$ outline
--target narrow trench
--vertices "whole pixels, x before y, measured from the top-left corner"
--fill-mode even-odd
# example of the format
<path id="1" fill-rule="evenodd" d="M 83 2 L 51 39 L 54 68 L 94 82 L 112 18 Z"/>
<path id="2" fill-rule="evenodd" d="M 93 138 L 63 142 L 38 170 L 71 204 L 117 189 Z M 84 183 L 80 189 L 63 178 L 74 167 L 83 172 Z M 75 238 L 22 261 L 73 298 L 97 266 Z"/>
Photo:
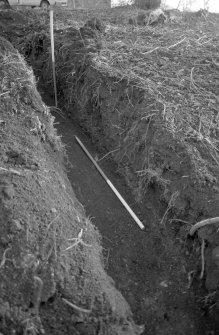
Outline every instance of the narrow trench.
<path id="1" fill-rule="evenodd" d="M 146 329 L 144 335 L 164 334 L 203 334 L 204 325 L 200 318 L 199 312 L 194 301 L 194 295 L 185 291 L 186 273 L 183 279 L 179 280 L 180 262 L 174 255 L 169 255 L 165 246 L 165 237 L 156 228 L 159 218 L 159 214 L 162 210 L 161 205 L 151 199 L 142 209 L 138 206 L 124 180 L 117 173 L 117 166 L 109 157 L 101 161 L 100 165 L 109 178 L 147 228 L 143 232 L 137 225 L 105 182 L 75 140 L 75 134 L 79 137 L 92 155 L 100 158 L 101 154 L 96 150 L 88 136 L 83 133 L 79 126 L 75 125 L 71 120 L 55 114 L 57 131 L 66 146 L 69 163 L 67 174 L 78 199 L 85 208 L 86 213 L 98 229 L 102 237 L 102 244 L 106 271 L 113 278 L 116 287 L 123 295 L 131 307 L 135 321 L 139 324 L 145 324 Z M 43 97 L 48 106 L 53 104 L 48 97 Z"/>

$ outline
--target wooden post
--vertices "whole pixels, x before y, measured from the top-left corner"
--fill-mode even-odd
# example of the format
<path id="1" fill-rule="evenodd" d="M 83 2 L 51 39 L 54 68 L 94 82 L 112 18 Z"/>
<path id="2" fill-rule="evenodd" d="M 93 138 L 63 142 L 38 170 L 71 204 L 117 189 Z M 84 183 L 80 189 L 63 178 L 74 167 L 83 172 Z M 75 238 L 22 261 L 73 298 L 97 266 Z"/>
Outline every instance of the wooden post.
<path id="1" fill-rule="evenodd" d="M 114 193 L 119 199 L 123 205 L 135 221 L 142 230 L 146 229 L 145 228 L 145 227 L 136 215 L 129 206 L 121 195 L 111 182 L 107 177 L 100 167 L 88 151 L 80 140 L 76 135 L 75 138 L 83 150 L 92 162 L 98 171 L 107 183 L 108 185 Z"/>
<path id="2" fill-rule="evenodd" d="M 53 8 L 51 8 L 50 11 L 50 27 L 51 45 L 51 53 L 52 63 L 53 79 L 54 89 L 55 103 L 55 107 L 57 107 L 58 106 L 57 95 L 56 79 L 55 64 L 54 46 L 54 38 L 53 21 Z"/>

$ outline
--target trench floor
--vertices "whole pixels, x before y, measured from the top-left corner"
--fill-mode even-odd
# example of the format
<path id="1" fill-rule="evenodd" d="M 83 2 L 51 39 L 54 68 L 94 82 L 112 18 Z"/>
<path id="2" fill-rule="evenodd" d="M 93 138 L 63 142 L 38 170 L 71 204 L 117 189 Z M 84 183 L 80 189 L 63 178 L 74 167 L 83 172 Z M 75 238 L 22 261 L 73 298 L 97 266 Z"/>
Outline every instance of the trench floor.
<path id="1" fill-rule="evenodd" d="M 192 335 L 207 334 L 209 330 L 202 318 L 192 290 L 188 288 L 188 273 L 187 264 L 177 256 L 183 251 L 181 246 L 171 245 L 172 238 L 168 239 L 164 230 L 159 230 L 160 214 L 164 210 L 152 194 L 146 203 L 140 208 L 136 203 L 124 180 L 118 173 L 116 164 L 110 159 L 110 155 L 100 161 L 99 164 L 105 173 L 145 225 L 145 231 L 141 230 L 108 186 L 75 140 L 75 134 L 79 137 L 93 157 L 101 158 L 104 154 L 98 152 L 91 140 L 82 130 L 69 119 L 61 117 L 55 113 L 57 133 L 62 136 L 62 140 L 66 146 L 69 163 L 67 170 L 69 179 L 78 199 L 84 207 L 86 212 L 102 236 L 102 242 L 106 271 L 113 279 L 117 288 L 123 295 L 131 307 L 135 321 L 139 324 L 145 324 L 145 330 L 144 334 L 151 335 L 181 334 Z M 49 105 L 48 99 L 43 100 Z"/>

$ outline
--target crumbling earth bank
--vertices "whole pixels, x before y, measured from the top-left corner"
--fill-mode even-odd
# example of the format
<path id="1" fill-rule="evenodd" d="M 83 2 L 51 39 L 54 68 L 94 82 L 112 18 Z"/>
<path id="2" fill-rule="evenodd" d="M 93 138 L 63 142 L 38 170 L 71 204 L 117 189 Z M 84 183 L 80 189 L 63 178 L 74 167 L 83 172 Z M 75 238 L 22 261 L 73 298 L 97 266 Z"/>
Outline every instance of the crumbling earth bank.
<path id="1" fill-rule="evenodd" d="M 57 83 L 60 99 L 68 110 L 97 141 L 101 141 L 112 154 L 135 193 L 138 200 L 142 201 L 145 194 L 149 192 L 151 187 L 157 188 L 162 200 L 168 203 L 173 196 L 172 207 L 177 215 L 186 215 L 191 220 L 201 217 L 217 216 L 218 187 L 217 140 L 218 133 L 217 98 L 218 68 L 216 63 L 218 39 L 213 24 L 204 22 L 196 23 L 193 28 L 183 23 L 174 29 L 165 27 L 161 33 L 161 27 L 132 29 L 125 27 L 111 26 L 104 29 L 99 20 L 94 18 L 79 29 L 68 24 L 65 28 L 58 20 L 55 27 L 63 26 L 55 31 Z M 38 33 L 31 33 L 15 43 L 28 59 L 47 90 L 52 90 L 51 66 L 48 58 L 50 47 L 48 35 L 45 30 Z M 216 58 L 209 64 L 210 57 Z M 184 37 L 179 40 L 182 35 L 184 29 Z M 205 36 L 201 31 L 207 31 Z"/>
<path id="2" fill-rule="evenodd" d="M 147 28 L 134 31 L 126 27 L 111 26 L 104 34 L 96 27 L 69 28 L 56 32 L 58 86 L 66 108 L 92 136 L 98 142 L 110 152 L 118 164 L 120 173 L 125 176 L 137 199 L 144 206 L 147 198 L 156 193 L 157 200 L 167 204 L 166 212 L 161 221 L 162 226 L 168 223 L 168 215 L 173 219 L 191 224 L 200 219 L 218 216 L 218 179 L 219 175 L 218 160 L 218 111 L 216 106 L 218 98 L 217 88 L 218 82 L 218 66 L 216 61 L 218 52 L 218 37 L 215 30 L 219 20 L 212 16 L 215 26 L 205 20 L 191 23 L 181 22 L 179 27 L 172 28 Z M 219 242 L 215 236 L 213 245 L 205 235 L 204 240 L 208 240 L 208 251 L 206 255 L 206 287 L 211 291 L 218 287 L 218 267 L 212 259 L 212 254 Z M 45 58 L 45 50 L 37 59 L 39 67 L 47 77 L 47 83 L 52 82 Z M 180 238 L 184 238 L 190 227 L 188 224 Z M 182 233 L 184 229 L 178 229 L 169 225 L 178 233 Z"/>
<path id="3" fill-rule="evenodd" d="M 218 161 L 218 120 L 217 101 L 218 69 L 217 60 L 218 54 L 217 17 L 213 16 L 208 21 L 204 18 L 198 19 L 193 16 L 193 22 L 186 20 L 172 26 L 137 28 L 109 25 L 105 30 L 96 17 L 81 27 L 81 23 L 67 21 L 66 27 L 59 16 L 55 30 L 57 82 L 60 98 L 68 111 L 92 136 L 98 142 L 110 152 L 118 164 L 120 173 L 124 175 L 139 202 L 144 206 L 145 201 L 156 193 L 157 200 L 167 205 L 165 214 L 161 222 L 162 226 L 168 223 L 167 217 L 192 223 L 203 218 L 218 216 L 218 178 L 219 174 Z M 45 31 L 38 34 L 30 32 L 27 38 L 20 39 L 17 44 L 19 48 L 28 58 L 47 89 L 52 89 L 51 67 L 48 58 L 50 47 L 48 35 Z M 210 289 L 215 289 L 218 284 L 218 276 L 214 276 Z M 217 237 L 210 249 L 216 247 L 219 242 Z M 212 278 L 210 270 L 205 281 L 209 283 L 208 276 Z M 184 230 L 173 226 L 177 233 Z M 207 257 L 207 263 L 211 264 L 211 256 Z M 189 225 L 185 227 L 185 233 L 190 227 Z"/>
<path id="4" fill-rule="evenodd" d="M 77 116 L 81 123 L 99 143 L 103 143 L 118 164 L 120 173 L 124 175 L 136 198 L 144 206 L 150 196 L 158 195 L 157 200 L 167 204 L 167 208 L 161 220 L 161 225 L 168 225 L 168 216 L 174 219 L 192 223 L 205 218 L 217 217 L 219 196 L 218 189 L 219 172 L 218 163 L 218 112 L 215 104 L 218 98 L 215 85 L 218 81 L 215 75 L 216 68 L 209 69 L 215 81 L 211 83 L 211 79 L 207 74 L 204 83 L 202 70 L 197 76 L 195 85 L 192 77 L 190 86 L 181 83 L 184 92 L 172 85 L 168 79 L 163 78 L 166 83 L 162 88 L 159 81 L 158 87 L 153 80 L 140 77 L 140 73 L 134 73 L 131 68 L 125 67 L 121 69 L 128 58 L 126 53 L 119 55 L 124 45 L 118 41 L 121 47 L 116 54 L 112 54 L 114 50 L 107 50 L 93 57 L 89 65 L 85 67 L 79 81 L 74 86 L 74 103 L 76 104 Z M 204 253 L 205 271 L 204 282 L 208 291 L 212 293 L 214 303 L 210 302 L 217 309 L 217 295 L 216 291 L 219 283 L 219 268 L 217 264 L 215 254 L 219 245 L 218 230 L 218 224 L 210 228 L 202 229 L 198 235 L 201 243 L 208 247 Z M 179 238 L 185 238 L 189 228 L 189 224 L 185 229 L 179 228 Z M 162 80 L 162 76 L 159 72 L 152 73 L 147 69 L 149 75 Z M 162 63 L 163 50 L 157 52 L 157 62 Z M 164 58 L 172 60 L 175 56 L 179 60 L 178 55 L 173 56 L 170 52 L 165 53 Z M 66 93 L 66 102 L 70 98 L 71 85 Z M 209 57 L 204 51 L 202 57 Z M 176 226 L 169 225 L 177 231 Z M 206 92 L 208 81 L 210 86 Z M 199 55 L 195 60 L 199 62 Z M 164 60 L 163 67 L 167 66 Z M 190 76 L 194 69 L 192 66 Z M 219 39 L 215 38 L 217 44 Z"/>
<path id="5" fill-rule="evenodd" d="M 78 112 L 77 116 L 84 128 L 89 131 L 102 147 L 102 142 L 118 164 L 120 173 L 124 175 L 136 198 L 144 206 L 145 198 L 157 196 L 157 201 L 167 202 L 167 209 L 161 221 L 161 225 L 168 224 L 167 218 L 170 213 L 172 218 L 189 222 L 203 218 L 218 216 L 218 167 L 213 160 L 211 148 L 207 151 L 206 144 L 195 138 L 191 141 L 182 137 L 173 134 L 169 131 L 170 123 L 166 121 L 162 110 L 158 112 L 161 107 L 159 102 L 155 102 L 141 89 L 124 80 L 118 83 L 115 78 L 99 71 L 90 66 L 85 71 L 81 78 L 82 86 L 78 85 L 75 95 L 75 99 Z M 215 294 L 219 281 L 219 268 L 214 257 L 219 241 L 217 233 L 218 225 L 200 230 L 199 237 L 200 243 L 205 243 L 208 247 L 205 257 L 206 264 L 204 282 L 209 292 L 214 292 L 213 297 L 214 304 L 217 299 Z M 180 238 L 185 238 L 190 226 L 183 228 L 182 224 L 178 231 Z M 151 112 L 151 106 L 156 109 Z"/>
<path id="6" fill-rule="evenodd" d="M 4 335 L 15 334 L 97 334 L 140 334 L 142 329 L 134 325 L 129 307 L 122 296 L 114 287 L 112 281 L 104 271 L 101 257 L 100 236 L 85 215 L 82 207 L 75 197 L 63 168 L 64 150 L 53 126 L 53 119 L 47 107 L 43 104 L 40 96 L 36 89 L 35 80 L 31 69 L 27 67 L 25 61 L 5 39 L 1 38 L 0 43 L 0 134 L 1 138 L 0 145 L 0 258 L 0 330 Z"/>

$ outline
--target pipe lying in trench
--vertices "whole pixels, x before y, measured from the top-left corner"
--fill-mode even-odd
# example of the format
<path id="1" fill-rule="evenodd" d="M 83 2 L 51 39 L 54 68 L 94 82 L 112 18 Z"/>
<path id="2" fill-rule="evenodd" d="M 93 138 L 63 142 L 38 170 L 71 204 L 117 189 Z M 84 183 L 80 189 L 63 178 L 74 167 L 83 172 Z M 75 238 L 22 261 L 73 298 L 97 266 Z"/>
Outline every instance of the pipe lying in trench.
<path id="1" fill-rule="evenodd" d="M 139 227 L 143 230 L 145 229 L 145 227 L 124 199 L 111 182 L 107 177 L 95 160 L 91 155 L 83 144 L 77 136 L 75 136 L 75 138 L 78 143 L 83 150 L 94 165 L 103 178 L 114 193 L 119 199 L 123 205 L 135 221 Z"/>

